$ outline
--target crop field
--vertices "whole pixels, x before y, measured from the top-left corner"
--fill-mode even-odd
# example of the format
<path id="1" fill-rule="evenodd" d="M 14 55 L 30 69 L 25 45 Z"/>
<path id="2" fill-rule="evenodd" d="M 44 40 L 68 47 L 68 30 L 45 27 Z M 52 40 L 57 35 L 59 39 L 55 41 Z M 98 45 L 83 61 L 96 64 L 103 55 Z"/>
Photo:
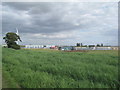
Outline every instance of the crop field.
<path id="1" fill-rule="evenodd" d="M 118 78 L 118 51 L 98 51 L 78 52 L 68 52 L 53 50 L 27 50 L 23 49 L 19 50 L 15 50 L 6 48 L 3 48 L 2 52 L 2 56 L 3 76 L 3 88 L 9 87 L 10 88 L 114 88 L 118 86 L 119 85 Z"/>

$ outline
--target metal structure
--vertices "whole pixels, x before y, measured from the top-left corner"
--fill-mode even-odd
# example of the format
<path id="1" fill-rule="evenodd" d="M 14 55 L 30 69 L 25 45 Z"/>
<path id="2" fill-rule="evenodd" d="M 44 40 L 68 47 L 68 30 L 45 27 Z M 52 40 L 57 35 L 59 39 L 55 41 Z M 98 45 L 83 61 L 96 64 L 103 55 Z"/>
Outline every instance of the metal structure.
<path id="1" fill-rule="evenodd" d="M 19 33 L 17 27 L 16 28 L 16 34 L 19 35 Z M 18 44 L 18 40 L 16 43 Z"/>

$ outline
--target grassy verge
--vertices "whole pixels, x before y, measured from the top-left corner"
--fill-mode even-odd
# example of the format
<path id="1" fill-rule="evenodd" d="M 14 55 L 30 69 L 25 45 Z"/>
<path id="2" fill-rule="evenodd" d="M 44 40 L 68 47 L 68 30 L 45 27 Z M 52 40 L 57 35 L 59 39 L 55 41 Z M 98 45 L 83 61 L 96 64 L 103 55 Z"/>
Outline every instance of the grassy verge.
<path id="1" fill-rule="evenodd" d="M 3 74 L 2 77 L 3 75 L 2 80 L 2 88 L 19 88 L 19 87 L 15 81 L 9 74 L 8 72 L 4 71 L 3 70 Z"/>
<path id="2" fill-rule="evenodd" d="M 119 84 L 118 77 L 118 52 L 116 51 L 99 51 L 79 52 L 64 52 L 60 51 L 42 50 L 23 50 L 25 49 L 19 50 L 15 50 L 11 49 L 3 48 L 3 56 L 2 60 L 3 64 L 3 71 L 6 73 L 2 75 L 7 77 L 3 78 L 8 81 L 6 81 L 8 87 L 14 87 L 18 86 L 22 88 L 115 88 Z M 9 82 L 13 83 L 11 86 Z"/>

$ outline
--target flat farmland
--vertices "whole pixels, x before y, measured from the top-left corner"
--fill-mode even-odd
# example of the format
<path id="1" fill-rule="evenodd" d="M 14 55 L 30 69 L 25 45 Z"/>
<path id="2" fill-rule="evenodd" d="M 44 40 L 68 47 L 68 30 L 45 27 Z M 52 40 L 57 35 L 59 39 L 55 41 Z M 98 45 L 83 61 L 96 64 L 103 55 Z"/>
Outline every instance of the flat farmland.
<path id="1" fill-rule="evenodd" d="M 68 52 L 53 50 L 32 50 L 26 49 L 17 50 L 5 48 L 3 48 L 2 53 L 2 58 L 3 78 L 3 88 L 9 87 L 10 88 L 114 88 L 118 86 L 119 85 L 118 78 L 118 51 L 113 50 L 107 51 L 97 51 L 77 52 Z"/>

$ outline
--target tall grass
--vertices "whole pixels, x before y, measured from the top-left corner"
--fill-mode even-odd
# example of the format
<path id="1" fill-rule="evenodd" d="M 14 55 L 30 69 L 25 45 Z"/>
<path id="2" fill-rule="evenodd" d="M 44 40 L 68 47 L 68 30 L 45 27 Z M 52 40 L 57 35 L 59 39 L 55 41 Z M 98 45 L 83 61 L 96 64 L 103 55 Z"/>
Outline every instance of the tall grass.
<path id="1" fill-rule="evenodd" d="M 79 52 L 64 52 L 60 51 L 42 50 L 15 50 L 11 49 L 3 48 L 3 55 L 2 59 L 3 67 L 3 72 L 10 76 L 7 78 L 11 78 L 12 82 L 16 83 L 16 87 L 27 88 L 115 88 L 119 84 L 118 79 L 118 56 L 117 51 L 99 51 Z M 3 77 L 5 74 L 3 73 Z"/>

